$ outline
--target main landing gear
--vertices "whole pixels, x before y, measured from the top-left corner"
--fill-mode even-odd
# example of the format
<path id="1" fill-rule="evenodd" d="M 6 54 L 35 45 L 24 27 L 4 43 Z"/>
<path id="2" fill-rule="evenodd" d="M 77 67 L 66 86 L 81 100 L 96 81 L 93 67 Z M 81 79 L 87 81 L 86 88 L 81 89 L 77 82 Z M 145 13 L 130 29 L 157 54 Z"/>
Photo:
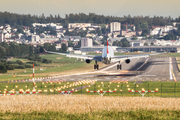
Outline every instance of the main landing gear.
<path id="1" fill-rule="evenodd" d="M 121 70 L 122 69 L 122 65 L 119 63 L 117 66 L 117 70 Z"/>
<path id="2" fill-rule="evenodd" d="M 97 61 L 95 61 L 94 68 L 95 69 L 99 70 L 97 69 L 99 69 L 99 64 L 98 66 Z"/>

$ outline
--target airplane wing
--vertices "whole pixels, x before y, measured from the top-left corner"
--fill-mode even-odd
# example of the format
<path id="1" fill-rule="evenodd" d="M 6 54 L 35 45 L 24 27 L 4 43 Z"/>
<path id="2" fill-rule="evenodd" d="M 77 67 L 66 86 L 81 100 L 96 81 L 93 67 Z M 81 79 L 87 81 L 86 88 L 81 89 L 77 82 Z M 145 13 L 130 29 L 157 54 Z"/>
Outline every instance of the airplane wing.
<path id="1" fill-rule="evenodd" d="M 81 55 L 73 54 L 61 53 L 57 52 L 47 51 L 44 49 L 45 52 L 49 53 L 63 55 L 67 55 L 65 56 L 71 58 L 75 58 L 79 59 L 77 58 L 84 59 L 90 59 L 91 60 L 102 61 L 102 56 L 90 55 Z"/>
<path id="2" fill-rule="evenodd" d="M 115 62 L 117 61 L 129 59 L 139 58 L 137 59 L 142 58 L 146 58 L 150 56 L 151 55 L 155 55 L 164 54 L 165 52 L 161 53 L 160 53 L 146 54 L 132 55 L 125 55 L 115 56 L 110 59 Z"/>

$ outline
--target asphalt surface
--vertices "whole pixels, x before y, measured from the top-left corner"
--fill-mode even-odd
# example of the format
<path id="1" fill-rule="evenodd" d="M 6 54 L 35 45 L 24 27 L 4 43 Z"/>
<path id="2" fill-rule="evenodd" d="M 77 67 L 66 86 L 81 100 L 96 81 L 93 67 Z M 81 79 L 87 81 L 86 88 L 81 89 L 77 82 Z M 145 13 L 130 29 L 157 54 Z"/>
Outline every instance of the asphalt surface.
<path id="1" fill-rule="evenodd" d="M 180 80 L 178 66 L 177 68 L 176 59 L 174 58 L 172 58 L 172 64 L 169 57 L 160 57 L 162 58 L 157 57 L 153 57 L 151 58 L 146 58 L 134 59 L 128 64 L 127 64 L 124 62 L 121 63 L 122 67 L 122 70 L 117 70 L 117 63 L 112 64 L 99 70 L 93 72 L 75 75 L 61 76 L 54 78 L 46 79 L 42 81 L 47 81 L 51 80 L 56 81 L 62 80 L 71 81 L 90 80 L 105 81 L 111 81 L 115 80 L 126 81 L 142 81 L 140 82 L 147 81 L 178 81 Z M 170 79 L 170 74 L 172 75 L 172 79 Z M 172 66 L 172 70 L 169 68 L 171 68 L 170 65 Z M 174 77 L 173 75 L 174 73 Z"/>

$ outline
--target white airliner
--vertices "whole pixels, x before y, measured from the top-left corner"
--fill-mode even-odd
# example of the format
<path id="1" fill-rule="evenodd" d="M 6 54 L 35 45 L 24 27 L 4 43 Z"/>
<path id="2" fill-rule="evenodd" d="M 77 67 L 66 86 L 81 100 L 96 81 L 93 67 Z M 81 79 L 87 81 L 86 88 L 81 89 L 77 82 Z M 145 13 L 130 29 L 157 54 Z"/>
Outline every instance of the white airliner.
<path id="1" fill-rule="evenodd" d="M 101 56 L 91 55 L 81 55 L 71 54 L 61 53 L 49 51 L 46 51 L 44 48 L 44 51 L 50 53 L 55 54 L 66 55 L 66 57 L 73 58 L 77 58 L 84 59 L 86 63 L 90 63 L 91 61 L 95 60 L 94 69 L 99 69 L 99 64 L 98 66 L 97 62 L 101 62 L 105 64 L 109 64 L 115 62 L 119 62 L 119 64 L 117 64 L 117 70 L 120 69 L 121 71 L 122 67 L 120 63 L 123 63 L 120 61 L 125 61 L 125 63 L 129 64 L 132 59 L 136 58 L 140 59 L 138 58 L 146 58 L 150 56 L 150 55 L 154 55 L 161 54 L 163 53 L 148 54 L 132 55 L 126 55 L 114 56 L 114 51 L 111 46 L 108 46 L 108 40 L 107 42 L 107 46 L 104 47 L 102 53 L 102 55 Z"/>

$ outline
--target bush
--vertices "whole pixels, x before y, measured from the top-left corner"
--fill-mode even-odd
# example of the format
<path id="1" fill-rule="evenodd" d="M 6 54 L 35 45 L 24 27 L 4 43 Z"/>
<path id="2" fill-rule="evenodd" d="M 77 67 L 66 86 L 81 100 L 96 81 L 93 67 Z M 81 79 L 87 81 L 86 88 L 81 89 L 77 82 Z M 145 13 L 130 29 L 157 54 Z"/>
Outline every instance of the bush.
<path id="1" fill-rule="evenodd" d="M 44 59 L 43 59 L 42 63 L 48 63 L 46 64 L 51 63 L 52 63 L 52 60 Z"/>
<path id="2" fill-rule="evenodd" d="M 7 71 L 6 67 L 4 65 L 0 64 L 0 73 L 6 73 Z"/>
<path id="3" fill-rule="evenodd" d="M 22 61 L 18 60 L 15 61 L 20 65 L 24 64 L 23 63 Z"/>
<path id="4" fill-rule="evenodd" d="M 17 64 L 17 62 L 15 61 L 7 61 L 7 64 Z"/>
<path id="5" fill-rule="evenodd" d="M 15 69 L 24 69 L 26 68 L 22 65 L 14 65 Z"/>
<path id="6" fill-rule="evenodd" d="M 6 68 L 8 70 L 14 70 L 15 69 L 13 65 L 7 65 Z"/>
<path id="7" fill-rule="evenodd" d="M 29 64 L 25 64 L 25 66 L 24 64 L 25 68 L 33 68 L 33 65 Z"/>
<path id="8" fill-rule="evenodd" d="M 7 61 L 3 59 L 2 61 L 1 59 L 1 62 L 5 62 Z"/>
<path id="9" fill-rule="evenodd" d="M 26 59 L 36 61 L 42 61 L 40 56 L 36 54 L 31 54 L 27 57 L 25 57 Z"/>

